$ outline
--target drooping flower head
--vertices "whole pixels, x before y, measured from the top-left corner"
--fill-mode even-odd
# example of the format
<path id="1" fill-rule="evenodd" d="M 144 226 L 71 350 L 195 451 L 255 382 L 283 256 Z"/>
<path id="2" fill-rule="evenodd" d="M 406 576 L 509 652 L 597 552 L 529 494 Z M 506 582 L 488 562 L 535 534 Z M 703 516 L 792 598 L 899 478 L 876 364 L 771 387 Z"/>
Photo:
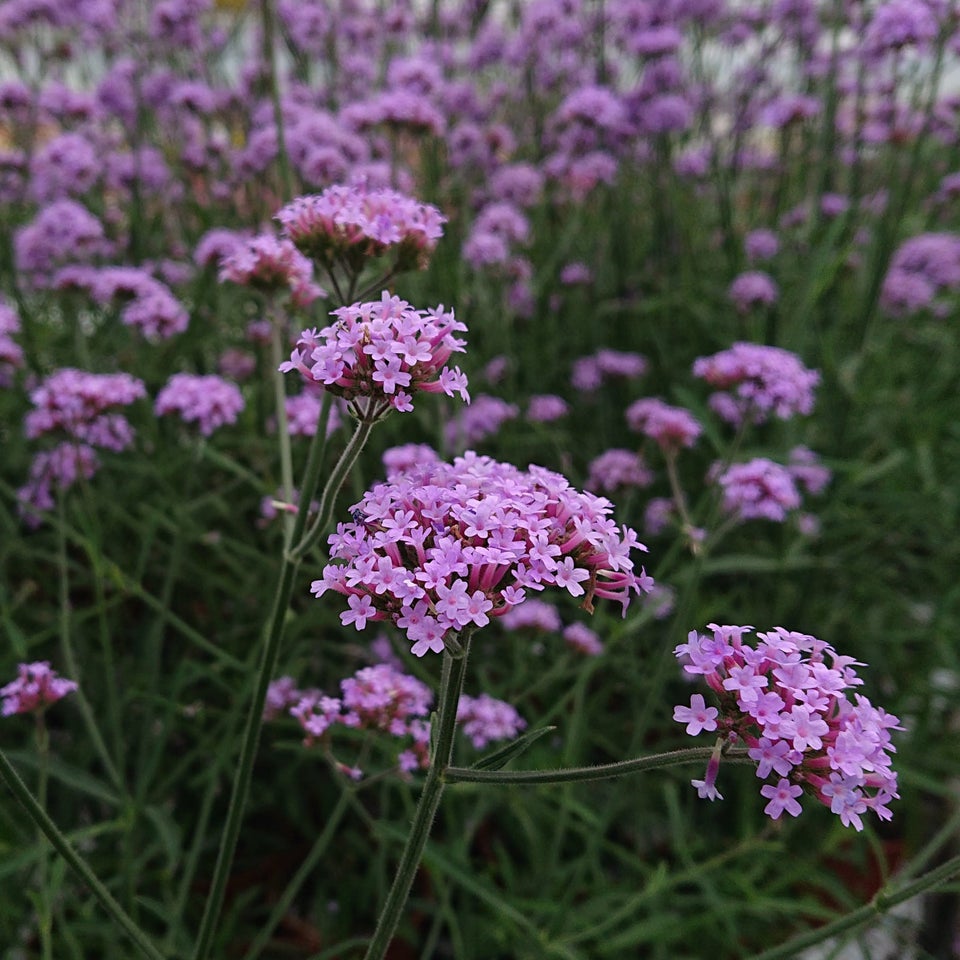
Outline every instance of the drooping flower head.
<path id="1" fill-rule="evenodd" d="M 773 416 L 785 420 L 799 414 L 810 414 L 814 405 L 814 391 L 820 380 L 819 372 L 805 367 L 798 356 L 781 348 L 738 341 L 728 349 L 708 357 L 697 358 L 693 366 L 693 374 L 719 390 L 710 397 L 710 406 L 726 421 L 737 426 L 745 422 L 756 424 L 764 423 Z"/>
<path id="2" fill-rule="evenodd" d="M 16 679 L 0 689 L 0 698 L 2 698 L 2 716 L 8 716 L 39 711 L 56 702 L 77 689 L 77 683 L 57 676 L 56 672 L 51 669 L 49 662 L 21 663 L 18 667 L 18 675 Z"/>
<path id="3" fill-rule="evenodd" d="M 761 787 L 761 795 L 769 801 L 764 811 L 775 820 L 785 811 L 796 817 L 801 811 L 799 799 L 806 792 L 838 814 L 844 824 L 862 830 L 862 814 L 871 809 L 884 821 L 892 817 L 886 803 L 897 796 L 897 776 L 891 767 L 891 730 L 901 729 L 898 718 L 874 706 L 864 695 L 847 693 L 863 683 L 853 667 L 860 665 L 852 657 L 836 654 L 830 643 L 779 627 L 758 635 L 754 646 L 746 639 L 753 627 L 709 625 L 710 635 L 693 631 L 675 651 L 688 674 L 702 677 L 715 695 L 718 706 L 708 706 L 702 694 L 693 694 L 689 706 L 676 706 L 673 719 L 686 725 L 687 734 L 713 733 L 726 742 L 747 744 L 760 780 L 777 779 Z M 712 761 L 704 781 L 693 781 L 702 797 L 719 797 L 714 785 L 719 764 Z"/>
<path id="4" fill-rule="evenodd" d="M 290 359 L 279 367 L 282 372 L 299 371 L 309 383 L 317 384 L 347 401 L 349 409 L 358 419 L 377 420 L 391 410 L 408 411 L 413 408 L 413 395 L 419 391 L 458 394 L 469 403 L 466 377 L 457 366 L 451 369 L 446 365 L 452 353 L 464 351 L 466 342 L 454 335 L 467 328 L 442 306 L 427 310 L 416 310 L 405 301 L 384 291 L 381 300 L 344 306 L 332 312 L 337 322 L 318 331 L 311 329 L 302 332 Z"/>
<path id="5" fill-rule="evenodd" d="M 436 208 L 388 188 L 368 189 L 362 186 L 333 186 L 316 195 L 299 197 L 281 209 L 276 217 L 282 226 L 285 236 L 303 253 L 329 266 L 341 261 L 353 269 L 362 267 L 367 258 L 378 257 L 390 252 L 396 256 L 397 269 L 424 268 L 442 233 L 445 219 Z"/>
<path id="6" fill-rule="evenodd" d="M 348 609 L 341 614 L 341 621 L 362 630 L 369 621 L 391 621 L 408 636 L 415 656 L 441 651 L 464 630 L 481 627 L 523 601 L 529 592 L 556 586 L 581 599 L 581 606 L 592 612 L 595 597 L 619 600 L 625 612 L 632 592 L 647 592 L 653 584 L 643 569 L 635 573 L 631 549 L 646 550 L 629 527 L 618 528 L 610 517 L 612 506 L 608 500 L 575 490 L 562 476 L 535 465 L 525 471 L 469 452 L 452 463 L 423 464 L 373 487 L 351 511 L 352 522 L 340 524 L 329 540 L 333 560 L 310 588 L 318 598 L 330 589 L 347 596 Z"/>

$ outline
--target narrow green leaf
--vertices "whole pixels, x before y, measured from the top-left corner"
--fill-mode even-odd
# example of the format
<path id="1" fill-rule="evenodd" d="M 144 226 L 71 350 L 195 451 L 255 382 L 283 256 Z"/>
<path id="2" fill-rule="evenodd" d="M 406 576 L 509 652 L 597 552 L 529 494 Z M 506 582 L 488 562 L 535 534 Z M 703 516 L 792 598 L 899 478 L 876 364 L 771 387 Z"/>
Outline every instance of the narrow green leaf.
<path id="1" fill-rule="evenodd" d="M 472 765 L 471 769 L 499 770 L 512 759 L 521 755 L 528 750 L 530 746 L 545 735 L 555 730 L 556 726 L 548 726 L 530 731 L 503 747 L 483 757 Z"/>

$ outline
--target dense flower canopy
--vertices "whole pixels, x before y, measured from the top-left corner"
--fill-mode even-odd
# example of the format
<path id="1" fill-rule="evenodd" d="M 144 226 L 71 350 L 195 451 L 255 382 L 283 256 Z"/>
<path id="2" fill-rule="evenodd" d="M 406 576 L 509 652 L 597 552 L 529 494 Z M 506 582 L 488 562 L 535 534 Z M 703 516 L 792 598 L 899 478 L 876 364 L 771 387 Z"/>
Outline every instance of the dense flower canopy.
<path id="1" fill-rule="evenodd" d="M 526 471 L 470 452 L 452 462 L 419 465 L 372 488 L 352 510 L 352 522 L 340 524 L 329 540 L 333 559 L 345 562 L 329 564 L 311 590 L 318 597 L 331 589 L 348 597 L 348 609 L 341 614 L 342 622 L 363 630 L 368 621 L 391 621 L 407 635 L 416 656 L 439 651 L 464 630 L 480 627 L 522 602 L 528 592 L 556 586 L 566 590 L 589 611 L 596 596 L 621 601 L 625 613 L 632 592 L 648 592 L 653 582 L 643 569 L 635 573 L 631 550 L 645 550 L 632 529 L 615 525 L 609 500 L 573 489 L 563 476 L 533 465 Z"/>

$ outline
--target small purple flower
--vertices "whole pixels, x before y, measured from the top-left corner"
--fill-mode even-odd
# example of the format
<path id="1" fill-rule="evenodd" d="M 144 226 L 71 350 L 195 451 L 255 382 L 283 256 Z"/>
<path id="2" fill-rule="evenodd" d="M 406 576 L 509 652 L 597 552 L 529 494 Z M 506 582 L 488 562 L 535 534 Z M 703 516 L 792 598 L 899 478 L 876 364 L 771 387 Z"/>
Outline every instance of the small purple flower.
<path id="1" fill-rule="evenodd" d="M 779 291 L 777 285 L 769 275 L 760 271 L 750 271 L 741 274 L 733 280 L 727 294 L 740 313 L 747 313 L 753 308 L 763 306 L 771 306 L 776 303 L 779 298 Z"/>
<path id="2" fill-rule="evenodd" d="M 777 234 L 769 229 L 762 228 L 749 232 L 744 239 L 744 247 L 747 258 L 753 263 L 771 259 L 779 252 L 780 244 Z"/>
<path id="3" fill-rule="evenodd" d="M 901 729 L 897 718 L 876 707 L 858 693 L 850 699 L 847 692 L 863 683 L 853 670 L 854 659 L 839 655 L 823 640 L 779 627 L 757 635 L 754 645 L 747 641 L 752 627 L 709 625 L 710 635 L 691 631 L 688 641 L 674 650 L 687 673 L 700 674 L 719 699 L 719 708 L 707 708 L 699 694 L 692 697 L 691 708 L 677 707 L 674 718 L 688 724 L 688 732 L 719 730 L 719 748 L 725 742 L 746 744 L 761 781 L 775 774 L 777 784 L 765 784 L 759 792 L 769 801 L 764 812 L 775 820 L 785 811 L 794 817 L 800 814 L 799 796 L 805 791 L 858 831 L 863 827 L 861 815 L 872 808 L 882 820 L 891 817 L 886 803 L 897 795 L 897 775 L 891 768 L 891 730 Z M 707 780 L 695 782 L 701 796 L 708 795 L 711 781 L 709 766 Z"/>
<path id="4" fill-rule="evenodd" d="M 17 678 L 0 689 L 0 698 L 2 698 L 2 716 L 39 712 L 77 689 L 77 683 L 60 677 L 50 668 L 49 662 L 20 663 Z"/>
<path id="5" fill-rule="evenodd" d="M 628 488 L 643 488 L 653 484 L 654 475 L 647 466 L 641 454 L 630 450 L 615 448 L 606 451 L 591 461 L 588 470 L 588 477 L 585 484 L 586 489 L 599 493 L 609 493 Z"/>
<path id="6" fill-rule="evenodd" d="M 412 408 L 412 397 L 419 392 L 444 393 L 451 397 L 458 393 L 465 402 L 469 402 L 466 377 L 458 367 L 450 368 L 446 365 L 453 352 L 464 352 L 465 342 L 454 335 L 467 328 L 441 305 L 432 310 L 415 310 L 405 301 L 384 291 L 380 301 L 358 303 L 332 311 L 337 322 L 318 331 L 311 329 L 302 332 L 290 360 L 280 365 L 281 372 L 298 371 L 309 383 L 317 384 L 346 401 L 350 412 L 358 418 L 372 422 L 382 418 L 392 409 L 404 411 Z"/>
<path id="7" fill-rule="evenodd" d="M 666 452 L 676 452 L 682 447 L 692 447 L 702 431 L 702 426 L 690 412 L 683 408 L 671 406 L 656 398 L 641 398 L 633 403 L 626 411 L 627 423 L 631 430 L 641 433 L 652 439 Z"/>
<path id="8" fill-rule="evenodd" d="M 710 405 L 724 420 L 738 427 L 745 421 L 757 424 L 765 422 L 772 416 L 785 420 L 799 414 L 810 414 L 814 405 L 814 392 L 821 379 L 818 371 L 806 368 L 798 356 L 781 348 L 743 342 L 738 342 L 728 349 L 707 357 L 698 358 L 693 365 L 693 374 L 719 390 L 710 397 Z"/>
<path id="9" fill-rule="evenodd" d="M 718 728 L 716 720 L 719 714 L 718 708 L 712 707 L 707 707 L 704 698 L 701 694 L 693 694 L 691 699 L 689 708 L 678 704 L 674 709 L 673 720 L 686 724 L 686 734 L 696 736 L 702 731 L 712 732 Z"/>
<path id="10" fill-rule="evenodd" d="M 562 635 L 567 646 L 580 653 L 587 656 L 598 656 L 604 652 L 604 646 L 597 633 L 582 623 L 576 622 L 564 628 Z"/>
<path id="11" fill-rule="evenodd" d="M 783 522 L 789 512 L 798 509 L 802 502 L 791 472 L 785 467 L 766 458 L 756 458 L 746 463 L 732 465 L 717 477 L 717 482 L 722 488 L 724 510 L 740 520 L 761 519 Z"/>
<path id="12" fill-rule="evenodd" d="M 445 639 L 504 614 L 524 599 L 525 591 L 557 586 L 582 599 L 582 607 L 592 613 L 594 597 L 618 600 L 626 610 L 632 592 L 647 592 L 653 583 L 643 570 L 635 574 L 630 551 L 643 548 L 632 529 L 618 529 L 610 518 L 610 501 L 575 491 L 562 476 L 533 465 L 526 471 L 469 453 L 452 463 L 424 464 L 376 485 L 353 509 L 354 521 L 340 524 L 329 540 L 333 559 L 310 589 L 318 597 L 331 590 L 347 596 L 350 609 L 343 616 L 393 623 L 406 633 L 416 656 L 443 650 Z"/>
<path id="13" fill-rule="evenodd" d="M 463 724 L 463 732 L 470 740 L 475 749 L 482 749 L 493 741 L 515 737 L 527 724 L 512 705 L 482 693 L 477 697 L 462 695 L 458 703 L 457 721 Z"/>
<path id="14" fill-rule="evenodd" d="M 563 398 L 552 394 L 530 396 L 526 415 L 526 419 L 531 422 L 552 422 L 562 418 L 568 414 L 569 406 Z"/>
<path id="15" fill-rule="evenodd" d="M 202 376 L 185 373 L 179 373 L 172 376 L 157 397 L 154 409 L 158 416 L 177 413 L 185 423 L 196 423 L 202 435 L 207 437 L 222 426 L 235 423 L 239 414 L 246 406 L 238 386 L 214 375 Z"/>

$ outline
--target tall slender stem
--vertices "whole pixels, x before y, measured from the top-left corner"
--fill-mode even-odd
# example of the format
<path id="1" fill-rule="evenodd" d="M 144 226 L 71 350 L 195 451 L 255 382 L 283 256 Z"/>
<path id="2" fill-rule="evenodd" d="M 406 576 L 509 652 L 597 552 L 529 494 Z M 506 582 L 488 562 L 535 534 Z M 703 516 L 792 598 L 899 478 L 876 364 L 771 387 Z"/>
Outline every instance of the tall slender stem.
<path id="1" fill-rule="evenodd" d="M 453 747 L 457 710 L 468 658 L 470 635 L 462 637 L 463 654 L 455 658 L 448 650 L 443 653 L 443 669 L 439 699 L 438 715 L 432 720 L 436 725 L 435 745 L 430 765 L 396 874 L 379 919 L 376 930 L 365 955 L 365 960 L 383 960 L 398 925 L 426 844 L 445 784 L 445 775 L 449 767 Z"/>
<path id="2" fill-rule="evenodd" d="M 155 960 L 164 960 L 163 956 L 104 886 L 87 863 L 82 859 L 23 782 L 4 753 L 0 750 L 0 776 L 57 852 L 83 881 L 108 913 L 127 935 L 145 957 Z"/>
<path id="3" fill-rule="evenodd" d="M 245 810 L 262 723 L 262 715 L 268 687 L 277 662 L 294 582 L 305 548 L 284 551 L 252 700 L 246 721 L 240 755 L 213 877 L 193 955 L 194 960 L 204 960 L 209 954 L 222 906 Z M 329 522 L 336 493 L 358 457 L 372 429 L 372 424 L 361 422 L 328 479 L 321 497 L 320 515 L 312 528 L 318 537 Z M 295 522 L 289 542 L 305 546 L 302 537 L 312 496 L 318 483 L 325 442 L 325 423 L 319 423 L 312 442 Z"/>
<path id="4" fill-rule="evenodd" d="M 271 330 L 271 346 L 272 374 L 274 386 L 278 444 L 280 456 L 282 491 L 284 501 L 288 504 L 293 503 L 293 478 L 292 455 L 288 421 L 286 410 L 286 392 L 284 374 L 278 370 L 283 360 L 281 336 L 282 319 L 271 304 L 269 315 Z M 283 511 L 283 523 L 286 546 L 290 547 L 294 519 L 290 514 Z M 323 425 L 318 425 L 318 430 L 323 429 Z"/>

